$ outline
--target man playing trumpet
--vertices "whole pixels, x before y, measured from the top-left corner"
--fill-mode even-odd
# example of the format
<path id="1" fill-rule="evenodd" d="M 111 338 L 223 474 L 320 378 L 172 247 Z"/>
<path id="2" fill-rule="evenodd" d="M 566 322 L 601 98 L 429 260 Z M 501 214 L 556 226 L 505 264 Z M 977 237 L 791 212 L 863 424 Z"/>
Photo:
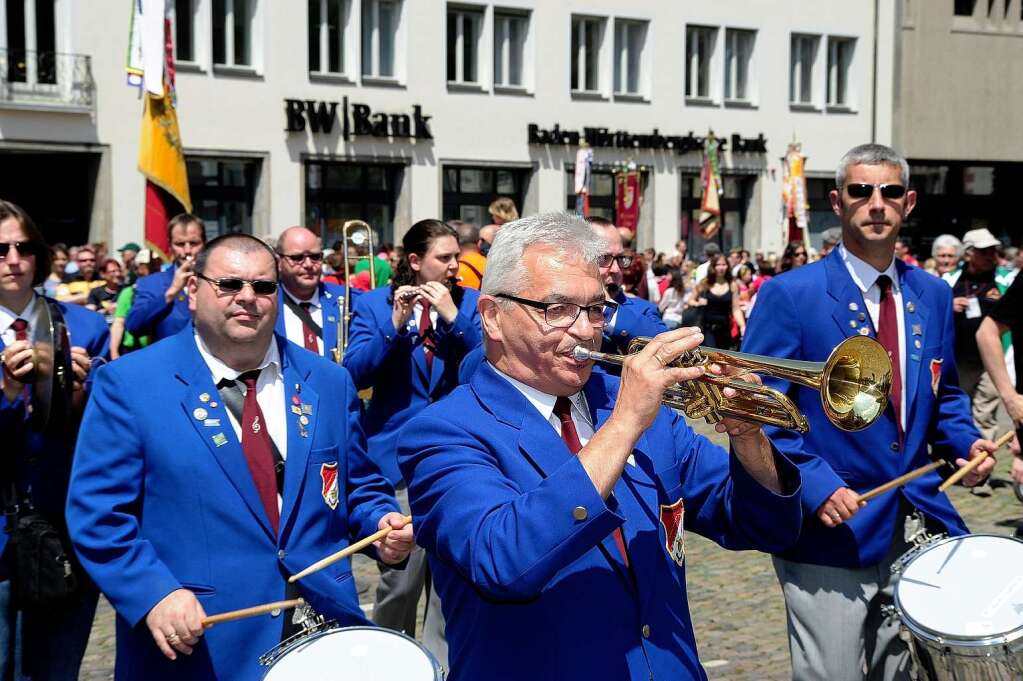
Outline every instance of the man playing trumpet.
<path id="1" fill-rule="evenodd" d="M 662 393 L 673 384 L 698 378 L 703 369 L 674 367 L 671 363 L 703 340 L 697 329 L 685 328 L 659 335 L 623 365 L 621 379 L 593 370 L 592 361 L 573 358 L 575 347 L 600 348 L 606 302 L 598 264 L 607 244 L 582 220 L 565 214 L 542 214 L 503 226 L 491 250 L 479 301 L 487 358 L 468 383 L 409 421 L 398 437 L 398 455 L 417 525 L 417 541 L 427 552 L 446 618 L 451 664 L 450 680 L 536 678 L 602 680 L 703 679 L 685 596 L 683 526 L 732 549 L 780 550 L 795 541 L 801 520 L 798 469 L 774 450 L 757 425 L 727 418 L 716 427 L 731 437 L 732 454 L 693 432 L 680 415 L 661 405 Z"/>

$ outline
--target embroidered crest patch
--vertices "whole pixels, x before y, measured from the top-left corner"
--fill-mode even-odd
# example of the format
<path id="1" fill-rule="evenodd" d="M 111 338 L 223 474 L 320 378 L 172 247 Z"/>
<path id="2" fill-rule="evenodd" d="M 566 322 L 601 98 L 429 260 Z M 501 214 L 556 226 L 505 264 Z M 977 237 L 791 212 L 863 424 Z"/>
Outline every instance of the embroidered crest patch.
<path id="1" fill-rule="evenodd" d="M 931 384 L 932 391 L 935 397 L 937 397 L 939 384 L 940 382 L 943 359 L 933 359 L 930 364 Z"/>
<path id="2" fill-rule="evenodd" d="M 326 504 L 334 511 L 337 507 L 339 502 L 338 463 L 323 463 L 320 470 L 322 485 L 322 496 Z"/>
<path id="3" fill-rule="evenodd" d="M 677 565 L 683 566 L 685 557 L 683 519 L 684 515 L 684 504 L 681 498 L 672 505 L 660 505 L 660 521 L 665 531 L 665 547 L 668 554 Z"/>

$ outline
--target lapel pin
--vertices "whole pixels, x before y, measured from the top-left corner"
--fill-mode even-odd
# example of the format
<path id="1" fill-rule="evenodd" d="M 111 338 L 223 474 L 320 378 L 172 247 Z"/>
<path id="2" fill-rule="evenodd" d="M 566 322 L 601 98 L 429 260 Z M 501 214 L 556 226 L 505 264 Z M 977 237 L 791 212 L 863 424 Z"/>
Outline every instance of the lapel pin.
<path id="1" fill-rule="evenodd" d="M 861 335 L 865 336 L 869 335 L 869 330 L 866 326 L 864 326 L 859 329 L 860 336 Z"/>
<path id="2" fill-rule="evenodd" d="M 912 334 L 916 336 L 918 336 L 922 335 L 922 326 L 919 324 L 913 324 L 912 327 Z"/>
<path id="3" fill-rule="evenodd" d="M 301 385 L 297 383 L 295 385 L 295 389 L 296 393 L 300 393 L 301 391 Z"/>
<path id="4" fill-rule="evenodd" d="M 328 321 L 331 322 L 336 322 L 335 317 L 332 316 L 328 316 Z"/>
<path id="5" fill-rule="evenodd" d="M 857 322 L 854 320 L 850 320 L 849 324 L 850 326 L 850 328 L 855 329 L 857 328 Z"/>
<path id="6" fill-rule="evenodd" d="M 296 394 L 292 396 L 291 400 L 294 405 L 298 405 L 302 402 L 301 401 L 298 395 Z"/>
<path id="7" fill-rule="evenodd" d="M 207 410 L 201 407 L 194 409 L 193 414 L 194 418 L 201 421 L 205 420 L 207 418 L 208 414 Z"/>
<path id="8" fill-rule="evenodd" d="M 299 435 L 304 438 L 308 438 L 308 432 L 304 427 L 300 426 L 299 431 Z"/>
<path id="9" fill-rule="evenodd" d="M 907 310 L 911 313 L 915 312 L 916 307 L 914 302 L 910 300 L 907 304 Z"/>
<path id="10" fill-rule="evenodd" d="M 223 432 L 214 434 L 212 437 L 212 441 L 218 448 L 227 444 L 227 439 Z"/>
<path id="11" fill-rule="evenodd" d="M 199 401 L 203 403 L 206 403 L 210 401 L 210 397 L 209 393 L 205 393 L 200 394 L 199 397 Z"/>
<path id="12" fill-rule="evenodd" d="M 304 414 L 310 415 L 313 413 L 312 406 L 313 405 L 307 404 L 302 404 L 301 407 L 301 413 Z"/>
<path id="13" fill-rule="evenodd" d="M 299 418 L 299 423 L 303 426 L 304 426 L 308 425 L 309 421 L 308 417 L 305 415 L 301 415 Z"/>
<path id="14" fill-rule="evenodd" d="M 865 313 L 860 312 L 857 317 L 860 322 L 866 321 L 866 317 Z"/>
<path id="15" fill-rule="evenodd" d="M 850 302 L 848 306 L 849 310 L 854 312 L 858 310 L 859 309 L 857 303 L 853 302 Z"/>
<path id="16" fill-rule="evenodd" d="M 207 427 L 219 427 L 221 423 L 219 419 L 205 419 L 202 424 Z"/>
<path id="17" fill-rule="evenodd" d="M 209 406 L 212 408 L 216 408 L 218 407 L 218 403 L 214 401 L 212 403 L 211 401 Z"/>
<path id="18" fill-rule="evenodd" d="M 303 413 L 302 412 L 301 408 L 297 405 L 291 405 L 291 409 L 290 407 L 291 412 L 297 415 L 301 415 Z"/>
<path id="19" fill-rule="evenodd" d="M 920 349 L 922 345 L 920 340 L 915 338 L 914 342 L 914 346 L 916 349 Z"/>

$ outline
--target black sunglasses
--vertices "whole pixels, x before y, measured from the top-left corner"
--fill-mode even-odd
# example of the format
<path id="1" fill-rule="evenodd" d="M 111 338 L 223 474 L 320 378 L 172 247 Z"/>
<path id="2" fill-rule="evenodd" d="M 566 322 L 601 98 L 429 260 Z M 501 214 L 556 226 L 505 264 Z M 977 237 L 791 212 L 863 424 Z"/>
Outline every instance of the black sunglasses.
<path id="1" fill-rule="evenodd" d="M 278 286 L 277 281 L 263 280 L 247 280 L 231 277 L 215 279 L 206 276 L 202 274 L 196 274 L 197 277 L 208 282 L 212 285 L 221 293 L 237 294 L 242 290 L 245 284 L 250 285 L 255 295 L 267 296 L 276 293 Z"/>
<path id="2" fill-rule="evenodd" d="M 560 328 L 570 328 L 582 312 L 586 312 L 588 320 L 593 327 L 603 327 L 606 322 L 604 313 L 608 303 L 604 302 L 588 306 L 583 306 L 569 302 L 546 302 L 536 301 L 498 292 L 495 297 L 505 299 L 544 311 L 545 320 L 549 326 Z"/>
<path id="3" fill-rule="evenodd" d="M 289 254 L 279 253 L 280 256 L 289 260 L 293 265 L 301 265 L 307 257 L 312 263 L 320 263 L 323 259 L 323 252 L 307 252 L 309 253 Z"/>
<path id="4" fill-rule="evenodd" d="M 0 242 L 0 258 L 5 258 L 13 246 L 21 256 L 37 256 L 41 254 L 43 249 L 39 243 L 26 241 L 24 242 Z"/>
<path id="5" fill-rule="evenodd" d="M 866 199 L 871 197 L 875 188 L 879 190 L 883 198 L 888 199 L 899 199 L 905 196 L 906 192 L 905 186 L 897 184 L 879 184 L 857 183 L 851 183 L 846 185 L 846 189 L 850 197 L 856 199 Z"/>
<path id="6" fill-rule="evenodd" d="M 599 267 L 604 268 L 609 267 L 614 260 L 617 260 L 620 269 L 624 269 L 631 266 L 635 256 L 627 255 L 617 255 L 617 256 L 607 253 L 598 256 L 598 263 Z"/>

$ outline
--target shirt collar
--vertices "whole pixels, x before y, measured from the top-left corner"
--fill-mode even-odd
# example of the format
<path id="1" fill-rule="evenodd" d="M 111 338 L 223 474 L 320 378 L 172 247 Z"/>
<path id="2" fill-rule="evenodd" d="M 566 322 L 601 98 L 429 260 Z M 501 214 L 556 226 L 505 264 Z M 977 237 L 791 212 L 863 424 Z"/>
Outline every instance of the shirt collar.
<path id="1" fill-rule="evenodd" d="M 33 295 L 28 304 L 20 313 L 16 313 L 8 308 L 0 305 L 0 333 L 8 330 L 13 322 L 17 319 L 23 319 L 29 323 L 30 330 L 35 318 L 35 307 L 38 296 Z"/>
<path id="2" fill-rule="evenodd" d="M 892 282 L 893 291 L 897 293 L 900 289 L 900 284 L 894 256 L 886 269 L 880 272 L 868 263 L 851 253 L 841 243 L 836 247 L 853 280 L 862 293 L 866 294 L 869 289 L 876 284 L 877 278 L 882 275 L 887 275 Z"/>
<path id="3" fill-rule="evenodd" d="M 280 288 L 282 289 L 287 296 L 297 303 L 301 304 L 306 302 L 310 303 L 312 307 L 317 308 L 321 307 L 320 300 L 319 289 L 318 285 L 309 299 L 303 300 L 294 295 L 282 284 Z"/>
<path id="4" fill-rule="evenodd" d="M 231 368 L 215 356 L 214 356 L 201 336 L 195 331 L 194 336 L 199 353 L 211 372 L 214 385 L 218 385 L 223 380 L 235 381 L 242 372 Z M 272 338 L 270 344 L 260 364 L 257 369 L 261 372 L 269 366 L 273 366 L 275 376 L 281 376 L 281 363 L 277 343 Z"/>
<path id="5" fill-rule="evenodd" d="M 537 410 L 546 421 L 550 421 L 553 414 L 557 396 L 551 395 L 530 386 L 510 376 L 491 365 L 497 373 L 513 385 Z M 588 407 L 586 403 L 584 394 L 580 391 L 568 397 L 579 414 L 583 415 L 587 423 L 591 423 Z"/>

